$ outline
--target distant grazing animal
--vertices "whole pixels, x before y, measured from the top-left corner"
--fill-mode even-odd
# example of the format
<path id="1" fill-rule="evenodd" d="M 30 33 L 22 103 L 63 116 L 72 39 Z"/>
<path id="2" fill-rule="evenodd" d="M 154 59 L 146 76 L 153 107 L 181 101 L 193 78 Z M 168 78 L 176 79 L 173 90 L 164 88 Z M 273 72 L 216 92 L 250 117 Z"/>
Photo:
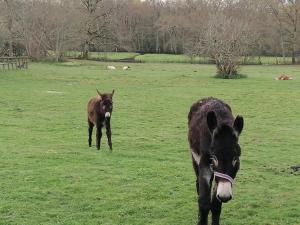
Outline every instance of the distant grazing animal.
<path id="1" fill-rule="evenodd" d="M 275 78 L 277 80 L 293 80 L 293 78 L 284 74 L 282 75 L 281 75 Z"/>
<path id="2" fill-rule="evenodd" d="M 232 197 L 232 187 L 234 179 L 240 167 L 240 161 L 241 149 L 238 143 L 239 136 L 242 131 L 244 123 L 243 117 L 238 116 L 234 119 L 229 105 L 218 99 L 211 97 L 199 100 L 191 106 L 188 118 L 188 128 L 189 126 L 188 137 L 191 151 L 193 167 L 196 175 L 196 187 L 198 195 L 198 204 L 199 208 L 198 221 L 198 225 L 207 225 L 209 211 L 212 211 L 212 225 L 219 225 L 222 203 L 228 202 Z M 213 179 L 214 181 L 214 188 L 212 192 Z"/>
<path id="3" fill-rule="evenodd" d="M 111 131 L 111 127 L 110 123 L 113 107 L 113 101 L 112 101 L 114 93 L 114 89 L 111 93 L 106 93 L 102 94 L 97 90 L 98 94 L 99 95 L 90 99 L 87 106 L 88 118 L 88 126 L 89 126 L 88 130 L 89 136 L 88 140 L 89 148 L 90 146 L 91 148 L 93 127 L 96 126 L 97 129 L 96 134 L 96 146 L 99 151 L 100 148 L 100 144 L 102 136 L 102 128 L 106 126 L 106 133 L 110 150 L 112 150 Z"/>
<path id="4" fill-rule="evenodd" d="M 116 70 L 116 67 L 114 66 L 107 66 L 107 69 L 112 70 Z"/>
<path id="5" fill-rule="evenodd" d="M 125 66 L 124 65 L 123 70 L 127 70 L 130 69 L 130 66 Z"/>

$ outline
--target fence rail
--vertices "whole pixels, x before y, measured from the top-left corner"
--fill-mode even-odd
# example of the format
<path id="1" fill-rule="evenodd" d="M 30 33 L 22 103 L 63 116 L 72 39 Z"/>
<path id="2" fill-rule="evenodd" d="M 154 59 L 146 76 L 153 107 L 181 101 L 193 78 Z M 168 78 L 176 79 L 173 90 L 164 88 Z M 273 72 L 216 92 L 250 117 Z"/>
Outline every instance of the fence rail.
<path id="1" fill-rule="evenodd" d="M 0 68 L 3 70 L 9 69 L 7 70 L 14 69 L 27 69 L 28 67 L 28 57 L 24 56 L 22 57 L 0 57 Z"/>

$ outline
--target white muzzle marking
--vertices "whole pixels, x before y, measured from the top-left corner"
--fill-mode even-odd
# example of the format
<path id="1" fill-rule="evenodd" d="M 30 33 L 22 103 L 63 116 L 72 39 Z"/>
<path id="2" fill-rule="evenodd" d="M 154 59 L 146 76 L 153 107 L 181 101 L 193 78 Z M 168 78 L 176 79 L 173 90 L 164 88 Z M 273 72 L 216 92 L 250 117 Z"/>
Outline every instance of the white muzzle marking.
<path id="1" fill-rule="evenodd" d="M 110 112 L 106 112 L 105 114 L 105 118 L 109 118 L 111 116 Z"/>
<path id="2" fill-rule="evenodd" d="M 232 185 L 230 182 L 226 181 L 224 182 L 225 181 L 221 181 L 218 183 L 217 192 L 217 196 L 221 199 L 227 199 L 231 197 L 232 197 Z"/>

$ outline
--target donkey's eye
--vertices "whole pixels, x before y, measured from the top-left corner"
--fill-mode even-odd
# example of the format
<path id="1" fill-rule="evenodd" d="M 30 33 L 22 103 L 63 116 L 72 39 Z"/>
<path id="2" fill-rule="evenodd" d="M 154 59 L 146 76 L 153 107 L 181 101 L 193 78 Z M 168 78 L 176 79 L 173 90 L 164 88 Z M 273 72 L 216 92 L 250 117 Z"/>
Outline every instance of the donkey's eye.
<path id="1" fill-rule="evenodd" d="M 218 158 L 217 160 L 216 156 L 212 156 L 211 158 L 212 164 L 214 167 L 218 167 Z"/>
<path id="2" fill-rule="evenodd" d="M 237 157 L 238 158 L 234 158 L 232 162 L 233 167 L 236 167 L 238 162 L 239 162 L 239 158 Z"/>

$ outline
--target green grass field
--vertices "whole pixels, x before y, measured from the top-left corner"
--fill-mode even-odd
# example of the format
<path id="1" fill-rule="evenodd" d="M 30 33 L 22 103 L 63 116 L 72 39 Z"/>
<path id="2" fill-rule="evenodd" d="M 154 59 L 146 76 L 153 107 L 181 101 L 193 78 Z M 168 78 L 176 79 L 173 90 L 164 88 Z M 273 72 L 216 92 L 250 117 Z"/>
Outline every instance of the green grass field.
<path id="1" fill-rule="evenodd" d="M 209 62 L 210 59 L 207 57 L 195 57 L 191 58 L 186 55 L 164 54 L 146 54 L 142 55 L 138 55 L 134 58 L 136 59 L 146 63 L 182 63 L 201 64 Z M 291 64 L 291 57 L 287 57 L 284 59 L 281 57 L 261 56 L 263 57 L 254 56 L 256 57 L 248 57 L 246 63 L 251 64 L 261 64 L 270 65 L 287 64 Z M 242 64 L 244 62 L 244 58 L 242 56 L 240 60 Z"/>
<path id="2" fill-rule="evenodd" d="M 134 58 L 143 62 L 150 63 L 197 63 L 206 62 L 210 59 L 203 57 L 196 57 L 192 58 L 187 56 L 188 55 L 184 55 L 166 54 L 146 54 L 142 55 L 138 55 L 138 56 Z"/>
<path id="3" fill-rule="evenodd" d="M 102 59 L 113 60 L 117 60 L 129 58 L 134 58 L 139 55 L 139 53 L 129 52 L 90 52 L 89 55 L 89 59 Z M 82 53 L 78 51 L 69 51 L 65 52 L 65 54 L 66 57 L 78 58 L 80 57 Z M 54 52 L 50 51 L 49 52 L 49 56 L 54 56 Z"/>
<path id="4" fill-rule="evenodd" d="M 92 59 L 101 59 L 101 58 L 105 59 L 116 60 L 128 58 L 133 58 L 139 55 L 139 53 L 123 52 L 92 52 L 89 54 L 89 58 Z"/>
<path id="5" fill-rule="evenodd" d="M 131 69 L 126 71 L 121 70 L 122 64 L 114 63 L 118 69 L 114 71 L 107 70 L 106 66 L 112 64 L 87 61 L 75 61 L 59 64 L 31 63 L 28 70 L 23 70 L 0 72 L 0 155 L 0 225 L 129 225 L 195 225 L 197 220 L 197 201 L 195 182 L 187 140 L 187 114 L 192 103 L 202 97 L 213 96 L 223 99 L 230 104 L 235 115 L 244 115 L 245 127 L 240 139 L 242 149 L 241 168 L 234 186 L 234 200 L 223 206 L 221 225 L 300 225 L 299 203 L 300 199 L 299 172 L 292 173 L 290 166 L 300 165 L 299 143 L 300 135 L 300 73 L 299 66 L 251 66 L 243 67 L 241 72 L 249 77 L 245 79 L 231 80 L 214 79 L 215 69 L 214 65 L 160 64 L 130 64 Z M 102 149 L 99 153 L 94 147 L 89 148 L 87 141 L 86 104 L 89 98 L 96 94 L 96 88 L 102 91 L 116 90 L 114 98 L 114 111 L 112 117 L 113 153 L 109 153 L 106 138 L 102 138 Z M 294 77 L 293 81 L 277 81 L 273 78 L 282 72 Z"/>
<path id="6" fill-rule="evenodd" d="M 142 55 L 138 53 L 130 52 L 89 52 L 89 59 L 93 60 L 98 59 L 113 60 L 117 60 L 130 58 L 134 58 L 138 61 L 145 63 L 177 63 L 198 64 L 206 64 L 212 61 L 209 57 L 194 57 L 192 58 L 186 55 L 182 54 L 144 54 Z M 245 64 L 253 64 L 274 65 L 291 64 L 292 60 L 291 57 L 287 57 L 283 58 L 284 57 L 263 56 L 259 57 L 260 56 L 254 56 L 252 57 L 248 57 L 245 62 L 244 56 L 240 58 L 240 63 Z M 77 58 L 81 56 L 81 52 L 75 51 L 66 51 L 64 55 L 68 57 Z M 49 56 L 54 56 L 54 52 L 49 50 Z M 297 58 L 298 63 L 300 59 Z"/>

